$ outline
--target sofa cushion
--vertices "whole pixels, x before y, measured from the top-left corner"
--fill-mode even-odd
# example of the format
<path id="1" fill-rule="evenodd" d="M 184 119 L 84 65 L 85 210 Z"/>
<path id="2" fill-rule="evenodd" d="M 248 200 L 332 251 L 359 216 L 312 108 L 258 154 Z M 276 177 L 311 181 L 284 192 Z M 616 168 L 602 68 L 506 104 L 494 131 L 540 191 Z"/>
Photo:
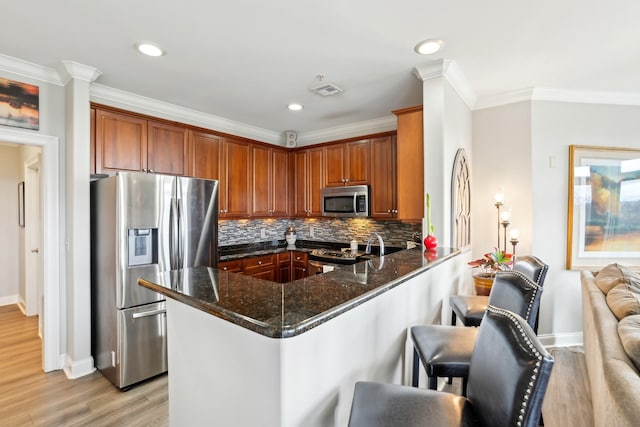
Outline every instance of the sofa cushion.
<path id="1" fill-rule="evenodd" d="M 625 278 L 625 280 L 613 287 L 606 295 L 607 304 L 618 320 L 620 320 L 628 316 L 640 314 L 640 278 L 631 276 Z"/>
<path id="2" fill-rule="evenodd" d="M 635 364 L 636 368 L 640 370 L 640 315 L 630 315 L 619 321 L 618 328 L 618 333 L 623 346 L 628 356 L 633 362 Z"/>
<path id="3" fill-rule="evenodd" d="M 624 274 L 619 264 L 615 263 L 608 265 L 599 271 L 595 278 L 595 282 L 599 289 L 606 295 L 611 289 L 617 285 L 623 280 Z"/>

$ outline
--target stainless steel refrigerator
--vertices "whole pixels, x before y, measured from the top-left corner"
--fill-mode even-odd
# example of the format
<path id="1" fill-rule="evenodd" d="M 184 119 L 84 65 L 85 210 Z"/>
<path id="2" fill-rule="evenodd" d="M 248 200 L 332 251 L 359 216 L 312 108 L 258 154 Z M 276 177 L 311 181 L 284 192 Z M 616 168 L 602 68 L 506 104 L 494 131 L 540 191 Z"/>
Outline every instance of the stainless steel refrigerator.
<path id="1" fill-rule="evenodd" d="M 91 182 L 92 336 L 92 352 L 96 367 L 116 386 L 123 389 L 167 370 L 167 346 L 165 304 L 163 296 L 138 285 L 136 280 L 141 276 L 152 281 L 164 271 L 197 266 L 217 266 L 217 243 L 218 181 L 153 174 L 123 172 L 113 176 Z"/>

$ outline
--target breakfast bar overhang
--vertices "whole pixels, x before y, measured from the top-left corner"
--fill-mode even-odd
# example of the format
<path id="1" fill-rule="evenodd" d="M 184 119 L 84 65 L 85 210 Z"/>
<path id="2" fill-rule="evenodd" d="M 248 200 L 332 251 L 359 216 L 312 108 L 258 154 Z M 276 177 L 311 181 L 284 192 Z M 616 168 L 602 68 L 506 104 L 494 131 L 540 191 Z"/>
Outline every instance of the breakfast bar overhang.
<path id="1" fill-rule="evenodd" d="M 343 426 L 347 423 L 355 381 L 363 380 L 409 384 L 411 349 L 407 342 L 407 327 L 416 324 L 449 322 L 448 296 L 468 282 L 467 258 L 456 249 L 438 248 L 437 252 L 424 253 L 419 250 L 406 250 L 349 266 L 341 266 L 334 271 L 283 284 L 204 267 L 166 272 L 158 284 L 139 278 L 139 284 L 167 296 L 168 355 L 169 363 L 169 419 L 171 425 L 280 426 Z"/>

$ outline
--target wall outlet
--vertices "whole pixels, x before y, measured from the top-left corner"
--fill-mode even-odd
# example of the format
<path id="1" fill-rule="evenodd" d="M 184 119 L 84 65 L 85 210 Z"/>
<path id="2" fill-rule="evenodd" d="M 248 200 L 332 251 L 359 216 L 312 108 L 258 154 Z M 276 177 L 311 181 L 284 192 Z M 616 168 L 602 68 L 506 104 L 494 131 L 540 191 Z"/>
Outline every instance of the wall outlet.
<path id="1" fill-rule="evenodd" d="M 263 228 L 261 230 L 261 238 L 264 238 L 262 239 L 266 238 L 266 230 L 267 229 Z"/>
<path id="2" fill-rule="evenodd" d="M 315 231 L 314 226 L 310 226 L 310 236 L 311 238 L 315 238 Z"/>

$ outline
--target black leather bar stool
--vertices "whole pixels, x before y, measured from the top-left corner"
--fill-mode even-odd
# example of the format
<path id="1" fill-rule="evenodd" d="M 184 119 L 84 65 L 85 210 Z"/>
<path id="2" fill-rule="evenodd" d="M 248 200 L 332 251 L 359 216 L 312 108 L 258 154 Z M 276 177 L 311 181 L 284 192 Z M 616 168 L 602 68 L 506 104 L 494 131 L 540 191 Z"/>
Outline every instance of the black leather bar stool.
<path id="1" fill-rule="evenodd" d="M 456 326 L 456 318 L 460 319 L 461 323 L 466 326 L 479 326 L 490 299 L 488 296 L 475 296 L 455 295 L 450 297 L 450 304 L 452 311 L 452 317 L 451 324 Z M 513 266 L 513 270 L 522 272 L 524 274 L 538 285 L 542 287 L 548 270 L 548 265 L 535 256 L 521 256 L 516 259 Z M 533 328 L 537 333 L 537 325 Z"/>
<path id="2" fill-rule="evenodd" d="M 536 427 L 538 423 L 545 394 L 554 360 L 540 342 L 530 326 L 523 318 L 509 311 L 490 306 L 480 327 L 471 360 L 467 398 L 453 394 L 404 386 L 371 382 L 356 382 L 348 427 L 391 427 L 432 426 L 436 427 L 468 426 L 504 427 L 511 426 Z"/>
<path id="3" fill-rule="evenodd" d="M 478 328 L 472 328 L 443 325 L 419 325 L 410 327 L 410 333 L 414 346 L 412 384 L 417 388 L 419 380 L 419 361 L 422 362 L 428 377 L 428 388 L 436 389 L 438 377 L 463 377 L 463 395 L 466 395 L 467 380 L 472 352 L 476 339 Z M 497 271 L 489 301 L 491 305 L 514 312 L 528 321 L 531 327 L 535 326 L 542 289 L 523 274 L 518 271 Z"/>

